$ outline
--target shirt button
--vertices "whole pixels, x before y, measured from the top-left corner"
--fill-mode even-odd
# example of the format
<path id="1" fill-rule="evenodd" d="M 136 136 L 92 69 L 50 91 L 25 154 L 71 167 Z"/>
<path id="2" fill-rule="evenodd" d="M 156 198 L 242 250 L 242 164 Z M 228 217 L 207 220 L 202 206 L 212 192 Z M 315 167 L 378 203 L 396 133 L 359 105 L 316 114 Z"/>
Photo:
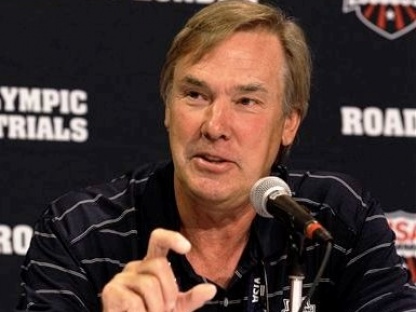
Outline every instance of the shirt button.
<path id="1" fill-rule="evenodd" d="M 228 307 L 229 301 L 227 297 L 224 298 L 224 304 L 223 302 L 224 307 Z"/>

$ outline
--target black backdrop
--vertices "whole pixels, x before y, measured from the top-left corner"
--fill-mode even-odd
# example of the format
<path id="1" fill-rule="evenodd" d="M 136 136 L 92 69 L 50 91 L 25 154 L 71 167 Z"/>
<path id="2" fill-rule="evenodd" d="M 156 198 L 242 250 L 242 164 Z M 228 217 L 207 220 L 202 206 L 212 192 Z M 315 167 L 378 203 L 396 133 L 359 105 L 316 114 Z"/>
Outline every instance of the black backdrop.
<path id="1" fill-rule="evenodd" d="M 163 126 L 163 106 L 158 93 L 159 72 L 166 51 L 173 36 L 191 14 L 213 0 L 86 1 L 76 0 L 1 0 L 0 5 L 0 290 L 0 311 L 12 311 L 18 294 L 19 268 L 30 239 L 34 222 L 49 202 L 69 190 L 110 179 L 141 163 L 169 157 L 167 140 Z M 397 236 L 397 247 L 413 269 L 416 255 L 416 33 L 416 5 L 403 0 L 403 4 L 368 4 L 369 1 L 275 0 L 304 25 L 313 52 L 314 66 L 311 109 L 292 152 L 290 165 L 294 167 L 348 172 L 361 180 L 383 204 Z"/>

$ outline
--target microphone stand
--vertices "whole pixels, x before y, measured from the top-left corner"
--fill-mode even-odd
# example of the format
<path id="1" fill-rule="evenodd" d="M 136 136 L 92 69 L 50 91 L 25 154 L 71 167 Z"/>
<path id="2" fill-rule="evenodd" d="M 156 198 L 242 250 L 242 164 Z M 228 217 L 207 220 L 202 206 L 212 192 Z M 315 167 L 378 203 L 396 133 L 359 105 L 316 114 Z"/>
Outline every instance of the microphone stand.
<path id="1" fill-rule="evenodd" d="M 288 253 L 289 273 L 289 279 L 291 280 L 290 303 L 290 312 L 303 312 L 299 310 L 302 304 L 302 296 L 304 275 L 303 268 L 301 264 L 301 260 L 303 248 L 304 236 L 294 231 L 289 232 L 289 249 Z"/>

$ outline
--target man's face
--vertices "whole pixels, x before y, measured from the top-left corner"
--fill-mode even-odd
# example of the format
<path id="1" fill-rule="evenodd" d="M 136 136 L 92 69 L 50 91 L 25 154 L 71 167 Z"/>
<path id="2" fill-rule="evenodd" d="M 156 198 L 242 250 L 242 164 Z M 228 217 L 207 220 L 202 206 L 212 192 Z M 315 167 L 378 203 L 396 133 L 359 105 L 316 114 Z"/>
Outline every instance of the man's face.
<path id="1" fill-rule="evenodd" d="M 299 116 L 295 113 L 285 117 L 282 112 L 284 58 L 280 42 L 275 36 L 263 31 L 238 32 L 224 41 L 195 64 L 191 64 L 188 56 L 179 61 L 175 69 L 171 94 L 166 105 L 165 124 L 168 130 L 172 155 L 175 167 L 175 186 L 177 191 L 197 201 L 212 205 L 244 205 L 248 203 L 250 189 L 259 178 L 268 175 L 278 152 L 280 144 L 287 145 L 291 144 L 295 136 L 299 123 Z"/>

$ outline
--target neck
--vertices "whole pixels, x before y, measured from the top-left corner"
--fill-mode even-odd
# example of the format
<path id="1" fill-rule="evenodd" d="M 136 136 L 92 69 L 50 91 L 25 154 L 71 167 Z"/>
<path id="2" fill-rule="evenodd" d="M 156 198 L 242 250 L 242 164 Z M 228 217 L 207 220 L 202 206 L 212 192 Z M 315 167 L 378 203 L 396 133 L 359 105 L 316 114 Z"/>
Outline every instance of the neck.
<path id="1" fill-rule="evenodd" d="M 239 242 L 242 237 L 246 237 L 249 232 L 251 224 L 256 214 L 254 210 L 248 201 L 241 205 L 233 206 L 222 205 L 221 203 L 200 203 L 179 194 L 176 194 L 177 205 L 179 214 L 181 221 L 181 230 L 190 241 L 195 241 L 196 246 L 208 244 L 228 244 L 234 241 Z"/>
<path id="2" fill-rule="evenodd" d="M 228 284 L 235 271 L 248 240 L 251 224 L 255 216 L 255 210 L 248 204 L 237 207 L 229 207 L 228 210 L 223 207 L 219 208 L 214 206 L 198 205 L 197 203 L 184 200 L 180 196 L 176 199 L 181 222 L 181 232 L 191 243 L 192 247 L 190 252 L 186 256 L 196 273 L 208 279 L 225 288 Z"/>
<path id="3" fill-rule="evenodd" d="M 236 269 L 249 237 L 249 225 L 238 222 L 238 224 L 234 223 L 219 227 L 207 229 L 196 227 L 188 227 L 183 225 L 181 229 L 182 234 L 191 242 L 192 247 L 190 251 L 186 256 L 191 265 L 196 273 L 224 288 L 227 287 Z"/>

